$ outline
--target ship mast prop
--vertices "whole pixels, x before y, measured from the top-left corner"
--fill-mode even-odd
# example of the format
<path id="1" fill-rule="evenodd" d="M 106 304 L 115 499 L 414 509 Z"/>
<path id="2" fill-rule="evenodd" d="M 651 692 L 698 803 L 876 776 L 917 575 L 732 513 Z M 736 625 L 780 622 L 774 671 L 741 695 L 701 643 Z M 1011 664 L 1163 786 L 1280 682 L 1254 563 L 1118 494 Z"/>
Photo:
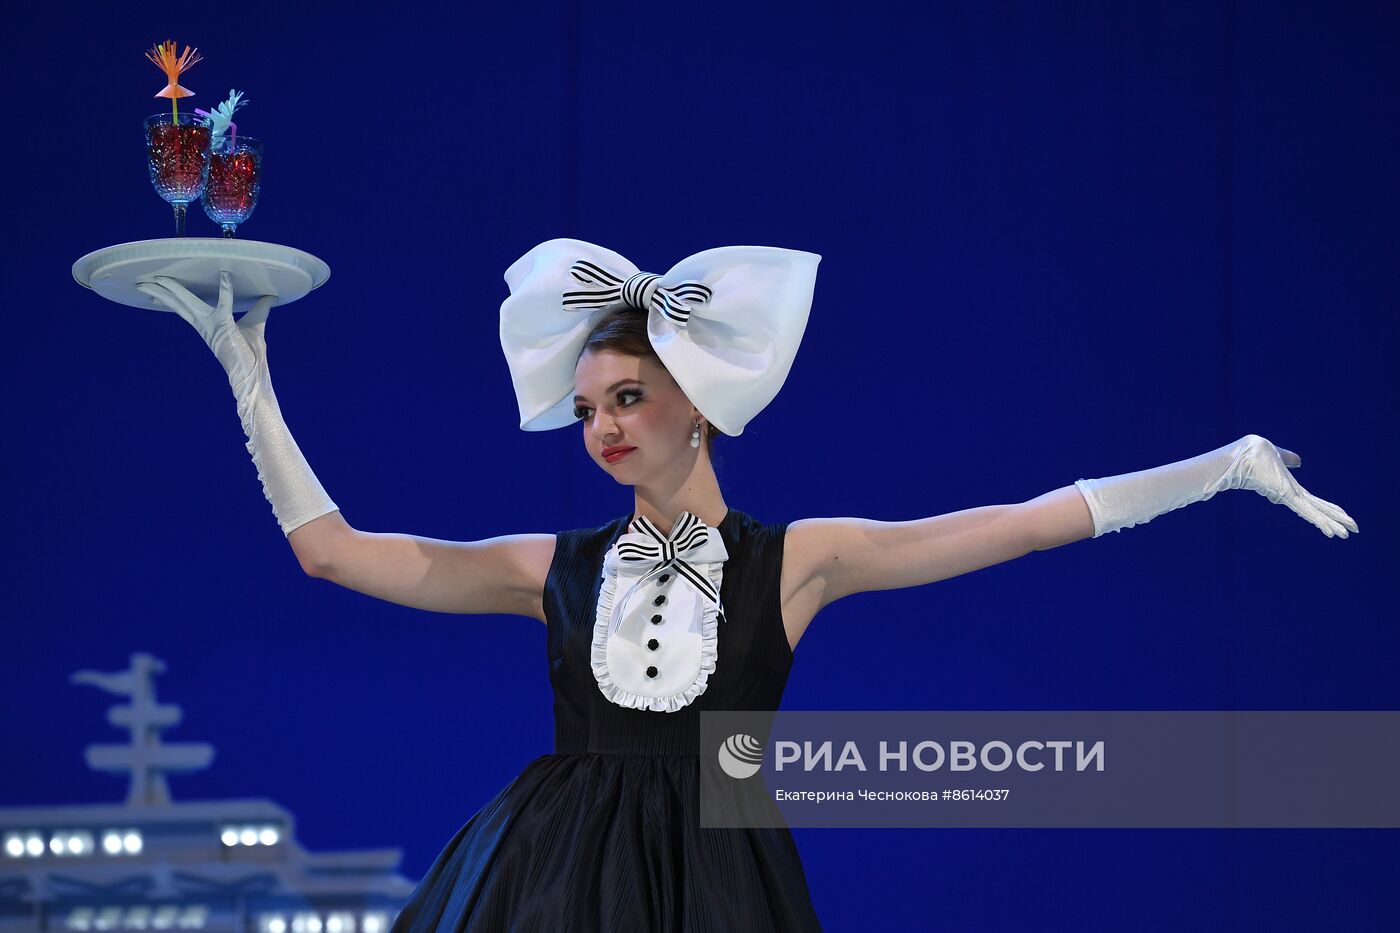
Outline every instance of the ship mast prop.
<path id="1" fill-rule="evenodd" d="M 71 674 L 71 682 L 96 686 L 110 693 L 128 697 L 129 703 L 108 707 L 107 718 L 111 725 L 129 730 L 130 742 L 126 745 L 94 744 L 85 749 L 86 764 L 96 770 L 129 775 L 128 806 L 155 806 L 171 803 L 165 775 L 174 772 L 191 772 L 209 768 L 215 749 L 207 743 L 162 744 L 159 731 L 178 724 L 183 718 L 182 707 L 171 704 L 162 705 L 157 702 L 153 674 L 166 671 L 165 663 L 146 653 L 133 653 L 129 670 L 112 673 L 83 670 Z"/>

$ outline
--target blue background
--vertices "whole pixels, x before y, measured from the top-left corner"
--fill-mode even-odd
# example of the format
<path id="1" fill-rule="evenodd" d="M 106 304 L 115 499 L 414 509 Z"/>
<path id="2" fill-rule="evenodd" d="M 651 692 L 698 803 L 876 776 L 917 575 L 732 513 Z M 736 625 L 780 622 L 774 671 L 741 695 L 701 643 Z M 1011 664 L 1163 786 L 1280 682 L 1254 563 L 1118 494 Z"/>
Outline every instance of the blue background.
<path id="1" fill-rule="evenodd" d="M 720 439 L 720 478 L 728 503 L 765 521 L 846 515 L 896 521 L 1029 498 L 1069 483 L 1184 459 L 1255 431 L 1303 456 L 1299 482 L 1350 511 L 1363 533 L 1336 540 L 1253 493 L 1229 493 L 1136 528 L 926 587 L 858 595 L 822 611 L 799 646 L 784 706 L 795 709 L 1400 709 L 1400 637 L 1385 586 L 1394 573 L 1397 235 L 1398 15 L 1393 5 L 1302 3 L 614 4 L 563 2 L 351 5 L 58 4 L 11 15 L 3 62 L 7 191 L 6 533 L 0 788 L 3 805 L 119 801 L 125 786 L 82 765 L 84 744 L 121 739 L 101 718 L 112 697 L 65 681 L 77 668 L 120 669 L 134 649 L 168 661 L 159 694 L 187 712 L 168 738 L 214 742 L 213 769 L 171 781 L 176 799 L 266 795 L 291 808 L 309 848 L 403 846 L 405 871 L 416 879 L 459 826 L 553 741 L 543 625 L 522 618 L 422 614 L 303 576 L 261 493 L 221 367 L 178 317 L 111 305 L 72 283 L 71 262 L 103 245 L 171 235 L 170 213 L 146 180 L 139 125 L 164 81 L 142 52 L 171 36 L 205 55 L 183 81 L 206 110 L 235 86 L 248 94 L 238 129 L 267 142 L 263 199 L 242 234 L 309 250 L 333 267 L 327 286 L 270 317 L 270 366 L 290 429 L 352 526 L 459 540 L 598 525 L 627 513 L 632 497 L 587 460 L 577 429 L 521 433 L 496 328 L 505 267 L 538 242 L 562 235 L 604 244 L 653 272 L 710 246 L 765 243 L 823 254 L 806 341 L 783 391 L 739 439 Z M 817 908 L 828 929 L 1357 930 L 1382 916 L 1400 850 L 1395 830 L 807 830 L 795 832 Z M 196 207 L 189 234 L 217 233 Z"/>

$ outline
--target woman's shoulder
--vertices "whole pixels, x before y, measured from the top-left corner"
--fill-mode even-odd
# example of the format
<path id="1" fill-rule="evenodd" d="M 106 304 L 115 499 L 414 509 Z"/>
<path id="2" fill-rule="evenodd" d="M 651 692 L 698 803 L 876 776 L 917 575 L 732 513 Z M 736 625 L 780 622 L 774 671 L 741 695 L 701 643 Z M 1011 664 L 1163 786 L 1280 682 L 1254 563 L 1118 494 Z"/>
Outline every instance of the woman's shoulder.
<path id="1" fill-rule="evenodd" d="M 773 522 L 767 522 L 748 513 L 731 507 L 725 521 L 726 524 L 732 522 L 734 529 L 747 537 L 771 538 L 775 537 L 781 540 L 789 523 L 785 520 Z"/>
<path id="2" fill-rule="evenodd" d="M 734 557 L 742 554 L 744 561 L 757 561 L 761 563 L 781 562 L 788 521 L 766 521 L 747 512 L 731 508 L 720 530 Z"/>
<path id="3" fill-rule="evenodd" d="M 555 537 L 555 563 L 559 562 L 561 558 L 588 561 L 601 556 L 621 534 L 625 532 L 630 515 L 614 519 L 598 526 L 572 528 L 556 532 Z"/>
<path id="4" fill-rule="evenodd" d="M 624 529 L 631 515 L 613 519 L 597 526 L 572 528 L 556 532 L 558 539 L 583 540 L 594 538 L 607 537 Z"/>

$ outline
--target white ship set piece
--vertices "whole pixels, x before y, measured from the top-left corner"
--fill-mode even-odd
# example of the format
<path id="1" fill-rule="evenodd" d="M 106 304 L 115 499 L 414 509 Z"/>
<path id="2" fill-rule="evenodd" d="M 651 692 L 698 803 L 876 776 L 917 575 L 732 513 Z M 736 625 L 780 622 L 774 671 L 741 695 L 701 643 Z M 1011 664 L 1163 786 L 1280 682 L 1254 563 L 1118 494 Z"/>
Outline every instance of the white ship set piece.
<path id="1" fill-rule="evenodd" d="M 206 769 L 213 759 L 214 747 L 201 743 L 162 744 L 159 731 L 181 722 L 181 707 L 157 702 L 152 675 L 165 669 L 163 663 L 148 654 L 132 654 L 130 669 L 114 673 L 78 672 L 71 679 L 126 697 L 127 702 L 108 708 L 108 723 L 129 731 L 129 745 L 88 745 L 85 758 L 92 769 L 128 776 L 129 788 L 125 804 L 0 808 L 0 932 L 88 930 L 196 930 L 238 933 L 386 933 L 416 884 L 399 873 L 401 849 L 384 849 L 310 853 L 296 841 L 293 815 L 269 799 L 171 801 L 165 775 Z"/>

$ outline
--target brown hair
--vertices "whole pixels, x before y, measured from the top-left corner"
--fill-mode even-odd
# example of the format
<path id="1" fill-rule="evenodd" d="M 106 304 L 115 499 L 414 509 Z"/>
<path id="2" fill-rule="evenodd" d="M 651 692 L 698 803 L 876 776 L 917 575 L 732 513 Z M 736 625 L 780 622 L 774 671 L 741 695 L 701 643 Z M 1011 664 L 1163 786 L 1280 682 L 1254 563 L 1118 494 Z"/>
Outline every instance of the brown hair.
<path id="1" fill-rule="evenodd" d="M 641 358 L 650 357 L 664 370 L 665 366 L 653 348 L 647 335 L 645 315 L 630 308 L 624 308 L 606 314 L 592 329 L 586 339 L 580 354 L 608 350 L 622 354 Z M 706 419 L 703 435 L 707 452 L 713 451 L 713 439 L 723 433 Z"/>

